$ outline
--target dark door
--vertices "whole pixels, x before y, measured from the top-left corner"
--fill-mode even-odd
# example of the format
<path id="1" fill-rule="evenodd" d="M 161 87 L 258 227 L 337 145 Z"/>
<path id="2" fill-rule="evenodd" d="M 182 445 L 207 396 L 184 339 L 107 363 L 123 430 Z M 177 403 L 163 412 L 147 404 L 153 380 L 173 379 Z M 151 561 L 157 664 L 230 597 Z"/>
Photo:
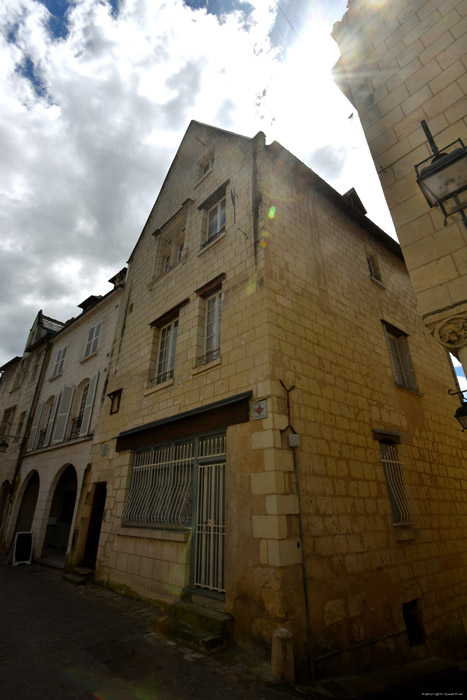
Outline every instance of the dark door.
<path id="1" fill-rule="evenodd" d="M 100 534 L 105 506 L 106 496 L 106 482 L 96 482 L 95 487 L 94 494 L 85 548 L 83 560 L 83 564 L 91 568 L 95 568 Z"/>

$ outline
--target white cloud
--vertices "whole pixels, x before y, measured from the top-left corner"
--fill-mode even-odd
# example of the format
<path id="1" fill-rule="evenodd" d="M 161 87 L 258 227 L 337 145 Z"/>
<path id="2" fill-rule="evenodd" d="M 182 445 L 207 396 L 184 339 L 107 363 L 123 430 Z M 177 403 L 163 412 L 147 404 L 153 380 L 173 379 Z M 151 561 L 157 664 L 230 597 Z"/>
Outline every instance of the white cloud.
<path id="1" fill-rule="evenodd" d="M 291 32 L 273 0 L 256 0 L 248 24 L 239 10 L 219 19 L 203 10 L 192 10 L 180 0 L 124 0 L 116 17 L 104 0 L 81 0 L 68 6 L 68 35 L 56 39 L 49 30 L 49 11 L 37 0 L 5 0 L 0 9 L 0 152 L 0 224 L 1 228 L 0 363 L 22 352 L 30 325 L 40 307 L 48 315 L 64 320 L 78 313 L 77 304 L 92 293 L 105 293 L 110 288 L 106 280 L 124 265 L 138 237 L 180 141 L 192 118 L 250 136 L 264 130 L 269 141 L 276 140 L 319 171 L 341 192 L 354 185 L 373 216 L 365 197 L 375 198 L 352 148 L 366 148 L 360 129 L 346 120 L 351 108 L 330 79 L 330 70 L 338 52 L 329 35 L 333 23 L 345 12 L 345 0 L 313 3 L 302 16 L 294 14 L 294 3 L 283 3 L 300 32 L 301 41 Z M 286 38 L 287 52 L 277 43 Z M 366 167 L 373 167 L 368 155 Z"/>

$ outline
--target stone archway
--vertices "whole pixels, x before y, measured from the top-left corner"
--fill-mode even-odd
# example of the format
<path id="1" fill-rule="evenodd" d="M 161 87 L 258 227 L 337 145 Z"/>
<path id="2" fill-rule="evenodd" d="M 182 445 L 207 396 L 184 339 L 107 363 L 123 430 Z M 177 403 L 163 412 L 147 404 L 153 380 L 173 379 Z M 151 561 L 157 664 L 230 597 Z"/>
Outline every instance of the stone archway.
<path id="1" fill-rule="evenodd" d="M 42 555 L 48 562 L 57 566 L 64 566 L 69 537 L 73 518 L 77 492 L 77 476 L 75 468 L 69 464 L 64 470 L 56 484 L 48 517 L 46 532 L 42 551 Z"/>
<path id="2" fill-rule="evenodd" d="M 16 521 L 15 532 L 27 532 L 31 531 L 34 516 L 38 497 L 40 481 L 37 471 L 34 471 L 30 476 L 27 484 L 24 489 L 20 507 Z"/>

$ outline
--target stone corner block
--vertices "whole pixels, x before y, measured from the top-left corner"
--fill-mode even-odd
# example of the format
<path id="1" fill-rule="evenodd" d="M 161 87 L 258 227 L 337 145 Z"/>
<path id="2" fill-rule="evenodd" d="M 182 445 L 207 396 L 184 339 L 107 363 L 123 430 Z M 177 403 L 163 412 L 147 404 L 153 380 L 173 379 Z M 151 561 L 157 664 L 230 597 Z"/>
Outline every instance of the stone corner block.
<path id="1" fill-rule="evenodd" d="M 268 564 L 272 566 L 287 566 L 297 564 L 301 562 L 301 549 L 297 540 L 267 540 L 268 554 Z"/>
<path id="2" fill-rule="evenodd" d="M 284 475 L 283 471 L 270 471 L 266 472 L 257 472 L 251 474 L 251 491 L 252 495 L 261 495 L 283 493 L 285 488 Z"/>
<path id="3" fill-rule="evenodd" d="M 298 503 L 298 499 L 296 495 L 279 495 L 275 494 L 266 496 L 266 512 L 271 515 L 277 515 L 296 514 L 299 512 Z"/>
<path id="4" fill-rule="evenodd" d="M 252 515 L 252 531 L 253 537 L 267 539 L 285 539 L 287 535 L 287 520 L 285 516 L 264 515 Z"/>

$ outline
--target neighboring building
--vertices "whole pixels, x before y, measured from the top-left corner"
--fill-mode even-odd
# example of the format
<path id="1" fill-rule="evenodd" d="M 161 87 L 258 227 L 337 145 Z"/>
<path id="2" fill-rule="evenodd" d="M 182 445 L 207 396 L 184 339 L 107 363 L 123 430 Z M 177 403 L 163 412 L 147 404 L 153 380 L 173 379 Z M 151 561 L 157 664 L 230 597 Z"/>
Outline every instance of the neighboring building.
<path id="1" fill-rule="evenodd" d="M 424 322 L 439 344 L 457 356 L 467 377 L 467 229 L 459 213 L 449 217 L 444 228 L 444 217 L 439 208 L 430 209 L 417 184 L 414 166 L 433 154 L 421 125 L 422 120 L 426 121 L 440 151 L 460 138 L 467 146 L 467 41 L 467 6 L 463 0 L 396 0 L 384 3 L 375 3 L 368 0 L 350 0 L 343 20 L 335 25 L 333 35 L 341 50 L 341 58 L 335 69 L 336 82 L 358 111 L 394 223 Z M 467 203 L 467 191 L 457 197 L 457 204 Z"/>
<path id="2" fill-rule="evenodd" d="M 4 527 L 8 517 L 9 509 L 17 482 L 18 473 L 29 433 L 33 411 L 38 398 L 48 361 L 51 341 L 55 334 L 63 327 L 63 323 L 43 315 L 42 311 L 39 311 L 29 334 L 22 357 L 15 357 L 0 368 L 2 374 L 0 382 L 0 441 L 3 445 L 0 454 L 0 543 L 2 542 Z"/>
<path id="3" fill-rule="evenodd" d="M 31 530 L 34 534 L 34 556 L 64 565 L 67 554 L 70 558 L 78 533 L 79 525 L 75 517 L 75 507 L 79 499 L 83 482 L 89 475 L 92 438 L 104 400 L 107 381 L 107 368 L 114 338 L 115 327 L 122 290 L 122 285 L 118 282 L 106 296 L 90 296 L 80 306 L 82 314 L 65 324 L 52 340 L 50 359 L 36 403 L 18 477 L 18 486 L 5 539 L 10 544 L 15 532 Z"/>
<path id="4" fill-rule="evenodd" d="M 102 519 L 95 578 L 118 589 L 173 604 L 183 596 L 222 608 L 233 617 L 236 642 L 268 649 L 275 629 L 286 626 L 293 633 L 297 668 L 303 670 L 308 664 L 310 639 L 317 673 L 375 663 L 423 653 L 465 649 L 467 518 L 463 464 L 467 442 L 452 419 L 452 374 L 445 352 L 425 330 L 398 244 L 365 217 L 354 191 L 342 197 L 277 142 L 267 146 L 262 132 L 250 139 L 192 121 L 132 255 L 119 315 L 106 392 L 109 397 L 94 439 L 91 477 L 82 494 L 81 533 Z M 310 616 L 307 622 L 301 566 L 305 565 Z"/>

